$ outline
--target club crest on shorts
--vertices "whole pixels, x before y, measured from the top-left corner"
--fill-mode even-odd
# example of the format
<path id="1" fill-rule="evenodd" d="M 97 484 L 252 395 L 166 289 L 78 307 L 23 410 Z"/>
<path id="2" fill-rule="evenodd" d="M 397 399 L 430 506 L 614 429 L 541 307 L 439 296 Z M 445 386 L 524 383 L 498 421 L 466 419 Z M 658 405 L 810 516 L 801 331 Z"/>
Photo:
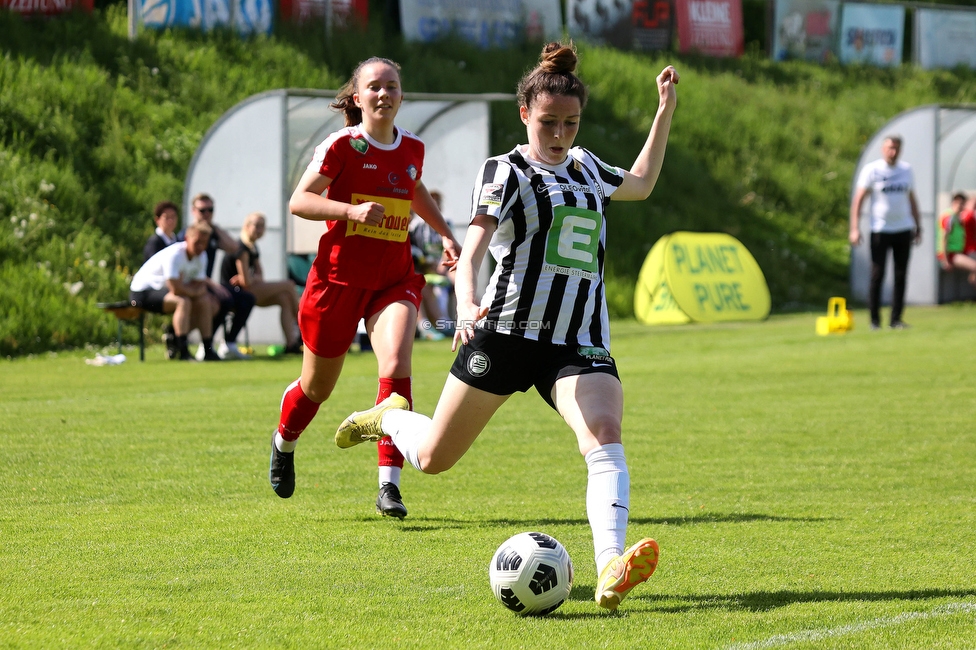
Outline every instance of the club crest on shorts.
<path id="1" fill-rule="evenodd" d="M 468 358 L 466 365 L 469 374 L 475 377 L 480 377 L 486 374 L 490 368 L 490 360 L 487 355 L 480 351 L 477 351 Z"/>

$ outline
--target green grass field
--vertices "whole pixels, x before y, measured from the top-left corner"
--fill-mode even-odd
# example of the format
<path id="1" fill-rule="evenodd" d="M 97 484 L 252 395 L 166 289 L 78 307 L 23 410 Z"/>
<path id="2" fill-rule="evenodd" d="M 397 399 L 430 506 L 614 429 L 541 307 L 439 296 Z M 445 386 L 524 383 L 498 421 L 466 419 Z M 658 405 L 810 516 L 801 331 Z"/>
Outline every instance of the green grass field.
<path id="1" fill-rule="evenodd" d="M 350 356 L 336 393 L 303 437 L 297 453 L 298 489 L 291 500 L 278 500 L 267 484 L 268 448 L 282 390 L 300 372 L 297 358 L 213 365 L 166 362 L 159 347 L 118 367 L 87 367 L 83 351 L 0 362 L 0 647 L 576 648 L 971 648 L 976 646 L 976 426 L 976 305 L 907 309 L 908 331 L 868 332 L 863 311 L 849 335 L 816 337 L 813 314 L 779 316 L 762 323 L 649 329 L 628 321 L 615 323 L 614 348 L 625 389 L 625 441 L 632 478 L 631 540 L 653 535 L 663 548 L 658 572 L 610 616 L 592 603 L 595 575 L 584 501 L 585 469 L 572 435 L 536 394 L 513 396 L 456 469 L 437 477 L 405 469 L 403 487 L 410 515 L 403 523 L 375 516 L 375 449 L 338 450 L 330 439 L 345 414 L 373 403 L 376 365 L 371 355 Z M 496 547 L 514 532 L 542 530 L 560 539 L 575 560 L 576 580 L 571 600 L 545 619 L 520 619 L 495 602 L 487 583 L 487 565 Z M 452 356 L 447 343 L 420 343 L 415 352 L 415 399 L 418 410 L 432 412 Z"/>

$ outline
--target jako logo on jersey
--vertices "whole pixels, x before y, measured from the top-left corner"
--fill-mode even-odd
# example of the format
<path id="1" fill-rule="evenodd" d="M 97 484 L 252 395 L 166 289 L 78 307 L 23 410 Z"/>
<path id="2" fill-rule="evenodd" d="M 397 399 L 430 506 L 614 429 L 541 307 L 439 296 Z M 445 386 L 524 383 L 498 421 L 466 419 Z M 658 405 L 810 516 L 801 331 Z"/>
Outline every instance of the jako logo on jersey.
<path id="1" fill-rule="evenodd" d="M 362 154 L 365 154 L 369 147 L 368 143 L 365 139 L 359 138 L 354 138 L 349 140 L 350 145 L 353 149 Z"/>
<path id="2" fill-rule="evenodd" d="M 399 176 L 395 173 L 391 171 L 388 177 L 388 182 L 389 180 L 390 184 L 394 185 L 398 184 L 399 180 Z"/>
<path id="3" fill-rule="evenodd" d="M 482 352 L 478 351 L 471 355 L 468 360 L 466 366 L 469 373 L 473 376 L 480 377 L 486 374 L 490 368 L 490 359 Z"/>
<path id="4" fill-rule="evenodd" d="M 376 164 L 368 163 L 364 163 L 363 165 L 363 169 L 368 170 L 374 170 L 378 169 Z"/>
<path id="5" fill-rule="evenodd" d="M 409 165 L 406 171 L 409 178 L 413 181 L 417 180 L 418 170 L 414 165 Z"/>

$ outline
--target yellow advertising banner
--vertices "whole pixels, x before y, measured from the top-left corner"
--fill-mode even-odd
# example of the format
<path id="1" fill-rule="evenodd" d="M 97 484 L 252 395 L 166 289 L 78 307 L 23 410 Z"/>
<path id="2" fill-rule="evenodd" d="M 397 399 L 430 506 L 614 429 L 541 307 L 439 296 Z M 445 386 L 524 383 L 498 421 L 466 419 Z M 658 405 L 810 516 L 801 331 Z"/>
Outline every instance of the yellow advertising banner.
<path id="1" fill-rule="evenodd" d="M 634 307 L 636 318 L 644 324 L 681 324 L 693 321 L 706 322 L 741 320 L 761 320 L 767 317 L 770 309 L 770 296 L 762 271 L 749 251 L 734 237 L 721 233 L 703 233 L 677 232 L 659 239 L 648 254 L 641 269 L 635 290 Z"/>
<path id="2" fill-rule="evenodd" d="M 667 283 L 676 303 L 692 320 L 706 322 L 741 320 L 762 320 L 768 316 L 770 308 L 770 294 L 762 271 L 748 249 L 732 236 L 724 233 L 705 233 L 675 232 L 668 238 L 664 258 L 664 266 Z"/>
<path id="3" fill-rule="evenodd" d="M 689 322 L 690 318 L 675 302 L 666 281 L 664 266 L 664 258 L 669 236 L 664 236 L 655 243 L 642 265 L 635 291 L 634 305 L 635 315 L 639 322 L 650 325 L 671 324 L 683 324 Z"/>

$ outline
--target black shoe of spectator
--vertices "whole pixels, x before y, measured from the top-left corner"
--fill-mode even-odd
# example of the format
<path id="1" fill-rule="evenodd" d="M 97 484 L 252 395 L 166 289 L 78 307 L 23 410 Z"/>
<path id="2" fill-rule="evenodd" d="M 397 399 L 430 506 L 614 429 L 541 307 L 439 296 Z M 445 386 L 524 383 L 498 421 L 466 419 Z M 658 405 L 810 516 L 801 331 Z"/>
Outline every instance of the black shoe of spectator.
<path id="1" fill-rule="evenodd" d="M 284 354 L 296 354 L 300 355 L 303 354 L 303 349 L 302 344 L 303 343 L 299 342 L 292 345 L 285 347 Z"/>
<path id="2" fill-rule="evenodd" d="M 178 358 L 180 353 L 175 334 L 170 328 L 167 328 L 163 335 L 162 339 L 165 346 L 167 359 L 172 360 Z"/>
<path id="3" fill-rule="evenodd" d="M 387 482 L 380 487 L 376 503 L 377 513 L 387 516 L 397 518 L 401 520 L 407 516 L 407 510 L 403 502 L 399 489 L 395 484 Z"/>
<path id="4" fill-rule="evenodd" d="M 211 348 L 205 350 L 204 361 L 222 361 L 221 357 Z"/>

